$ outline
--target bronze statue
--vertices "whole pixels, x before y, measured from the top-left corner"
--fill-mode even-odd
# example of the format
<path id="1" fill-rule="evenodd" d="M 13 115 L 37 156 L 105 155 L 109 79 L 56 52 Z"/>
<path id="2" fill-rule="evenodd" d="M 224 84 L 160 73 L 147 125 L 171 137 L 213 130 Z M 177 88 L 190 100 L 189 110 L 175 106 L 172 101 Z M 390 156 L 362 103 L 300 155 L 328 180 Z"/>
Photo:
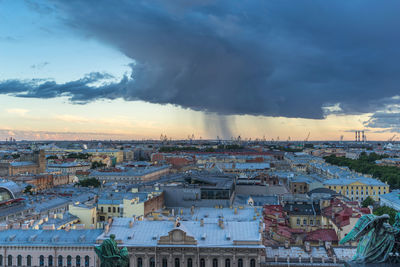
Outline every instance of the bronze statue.
<path id="1" fill-rule="evenodd" d="M 399 255 L 400 251 L 400 213 L 397 213 L 394 225 L 388 223 L 390 217 L 387 215 L 378 216 L 370 214 L 362 216 L 357 222 L 353 229 L 340 241 L 340 245 L 351 241 L 359 241 L 356 254 L 352 261 L 358 263 L 399 263 L 400 259 Z"/>
<path id="2" fill-rule="evenodd" d="M 94 247 L 96 253 L 100 259 L 101 263 L 100 267 L 128 267 L 129 265 L 129 257 L 128 252 L 126 247 L 119 249 L 115 240 L 115 235 L 111 234 L 109 239 L 104 240 L 102 244 L 99 246 L 95 246 L 95 249 Z"/>

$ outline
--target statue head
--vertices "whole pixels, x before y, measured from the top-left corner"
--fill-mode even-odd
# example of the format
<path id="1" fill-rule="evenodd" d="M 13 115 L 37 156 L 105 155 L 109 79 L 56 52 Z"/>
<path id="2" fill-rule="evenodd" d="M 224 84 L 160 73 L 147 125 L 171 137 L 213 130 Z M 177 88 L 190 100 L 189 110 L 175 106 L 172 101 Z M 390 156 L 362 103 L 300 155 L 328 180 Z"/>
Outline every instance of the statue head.
<path id="1" fill-rule="evenodd" d="M 115 235 L 113 234 L 111 234 L 110 237 L 110 239 L 114 240 L 115 239 Z"/>

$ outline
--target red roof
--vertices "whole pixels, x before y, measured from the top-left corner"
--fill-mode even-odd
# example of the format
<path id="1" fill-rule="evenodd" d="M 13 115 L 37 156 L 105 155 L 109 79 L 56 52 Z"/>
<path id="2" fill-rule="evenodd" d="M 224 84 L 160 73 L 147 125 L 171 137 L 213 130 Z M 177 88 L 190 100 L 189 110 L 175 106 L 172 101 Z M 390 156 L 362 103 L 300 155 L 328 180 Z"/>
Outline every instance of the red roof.
<path id="1" fill-rule="evenodd" d="M 338 241 L 338 238 L 336 233 L 335 230 L 331 229 L 317 229 L 317 230 L 310 232 L 309 232 L 305 238 L 305 241 L 329 241 L 333 242 L 334 241 Z"/>

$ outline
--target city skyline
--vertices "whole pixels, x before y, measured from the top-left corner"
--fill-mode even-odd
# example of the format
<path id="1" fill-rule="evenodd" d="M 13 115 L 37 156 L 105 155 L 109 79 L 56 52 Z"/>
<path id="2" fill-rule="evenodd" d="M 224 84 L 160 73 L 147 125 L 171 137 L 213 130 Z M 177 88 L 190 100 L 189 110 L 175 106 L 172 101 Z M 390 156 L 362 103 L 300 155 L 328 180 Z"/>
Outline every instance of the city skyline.
<path id="1" fill-rule="evenodd" d="M 260 3 L 256 1 L 233 3 L 207 1 L 185 4 L 180 1 L 146 3 L 132 1 L 110 6 L 107 1 L 16 1 L 2 0 L 0 13 L 0 139 L 12 137 L 18 140 L 135 139 L 159 139 L 161 133 L 173 139 L 186 139 L 189 134 L 206 139 L 229 139 L 233 137 L 254 138 L 304 140 L 310 132 L 310 140 L 354 140 L 354 130 L 365 130 L 368 140 L 387 140 L 400 130 L 400 97 L 398 93 L 397 63 L 398 59 L 397 37 L 392 34 L 400 23 L 395 11 L 399 4 L 391 0 L 384 4 L 373 1 L 345 3 L 329 3 L 305 1 L 295 4 L 285 1 Z"/>

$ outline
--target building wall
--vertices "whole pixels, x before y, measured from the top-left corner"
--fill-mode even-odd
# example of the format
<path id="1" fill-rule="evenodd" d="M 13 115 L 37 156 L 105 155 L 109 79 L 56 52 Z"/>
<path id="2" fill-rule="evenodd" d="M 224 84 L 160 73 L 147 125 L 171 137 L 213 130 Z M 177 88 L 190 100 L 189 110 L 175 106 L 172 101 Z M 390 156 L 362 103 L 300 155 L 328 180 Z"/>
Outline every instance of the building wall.
<path id="1" fill-rule="evenodd" d="M 318 229 L 321 227 L 322 220 L 322 216 L 318 215 L 317 216 L 311 215 L 289 215 L 289 221 L 291 228 L 298 229 L 303 229 L 307 231 L 310 231 Z"/>
<path id="2" fill-rule="evenodd" d="M 2 256 L 3 258 L 0 266 L 8 266 L 8 256 L 11 255 L 12 257 L 12 266 L 17 266 L 17 259 L 18 255 L 22 255 L 22 266 L 26 266 L 27 262 L 27 257 L 29 254 L 32 258 L 32 266 L 40 266 L 40 256 L 43 255 L 44 257 L 44 266 L 49 266 L 48 261 L 50 254 L 53 258 L 53 266 L 58 266 L 58 257 L 61 255 L 63 258 L 63 266 L 67 266 L 67 257 L 70 256 L 72 257 L 72 266 L 76 266 L 76 256 L 80 255 L 81 259 L 81 266 L 85 266 L 85 256 L 89 256 L 89 267 L 95 267 L 99 266 L 97 263 L 98 260 L 93 248 L 93 246 L 89 247 L 74 247 L 64 246 L 60 247 L 44 246 L 30 246 L 27 244 L 21 244 L 21 246 L 4 246 L 0 247 L 0 260 Z"/>
<path id="3" fill-rule="evenodd" d="M 325 185 L 325 187 L 335 191 L 338 193 L 343 195 L 354 201 L 362 201 L 368 197 L 368 196 L 372 197 L 375 201 L 380 201 L 380 199 L 379 195 L 389 193 L 389 185 L 379 186 L 371 186 L 357 182 L 349 185 Z"/>
<path id="4" fill-rule="evenodd" d="M 140 216 L 144 216 L 145 214 L 144 210 L 145 210 L 144 206 L 145 206 L 144 202 L 137 202 L 133 201 L 132 203 L 132 200 L 124 199 L 123 202 L 123 217 L 131 217 L 129 218 Z"/>
<path id="5" fill-rule="evenodd" d="M 73 205 L 69 205 L 69 212 L 73 215 L 78 217 L 80 221 L 80 223 L 85 225 L 85 229 L 90 229 L 96 227 L 97 223 L 97 208 L 95 207 L 86 207 L 78 206 L 71 204 Z"/>
<path id="6" fill-rule="evenodd" d="M 120 209 L 120 205 L 118 204 L 98 204 L 98 208 L 100 218 L 102 216 L 105 218 L 106 221 L 109 217 L 120 217 L 121 210 Z M 102 220 L 99 218 L 100 222 Z"/>
<path id="7" fill-rule="evenodd" d="M 130 267 L 139 267 L 137 263 L 140 257 L 142 260 L 142 266 L 145 267 L 150 266 L 150 259 L 154 259 L 156 267 L 162 267 L 163 258 L 167 260 L 167 267 L 177 267 L 175 263 L 176 258 L 179 262 L 179 267 L 186 267 L 189 259 L 192 259 L 192 267 L 200 267 L 200 260 L 205 260 L 205 267 L 213 267 L 213 260 L 217 258 L 218 267 L 225 267 L 225 262 L 228 258 L 230 261 L 230 266 L 234 267 L 238 266 L 238 261 L 240 258 L 243 262 L 243 267 L 250 267 L 251 260 L 254 260 L 254 266 L 258 267 L 261 265 L 263 249 L 257 248 L 242 248 L 238 247 L 218 248 L 176 247 L 163 247 L 153 248 L 129 247 L 128 249 L 130 257 Z"/>
<path id="8" fill-rule="evenodd" d="M 164 193 L 163 191 L 160 195 L 154 196 L 150 199 L 144 202 L 144 214 L 145 216 L 154 211 L 162 209 L 164 205 Z M 125 206 L 124 207 L 125 209 Z"/>

